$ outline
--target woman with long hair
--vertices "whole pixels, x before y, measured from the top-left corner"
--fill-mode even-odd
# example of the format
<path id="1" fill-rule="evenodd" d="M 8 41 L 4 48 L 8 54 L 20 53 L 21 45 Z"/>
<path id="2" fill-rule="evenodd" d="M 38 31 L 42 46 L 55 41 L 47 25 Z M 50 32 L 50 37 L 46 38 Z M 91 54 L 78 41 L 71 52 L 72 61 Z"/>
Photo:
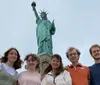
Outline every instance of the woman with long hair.
<path id="1" fill-rule="evenodd" d="M 52 55 L 50 64 L 45 70 L 43 74 L 44 75 L 45 75 L 41 83 L 41 85 L 72 85 L 72 82 L 69 72 L 68 72 L 64 70 L 61 56 L 57 54 L 53 54 L 55 55 Z"/>
<path id="2" fill-rule="evenodd" d="M 37 55 L 33 54 L 28 54 L 25 58 L 26 63 L 27 61 L 27 71 L 21 72 L 18 79 L 18 84 L 21 85 L 41 85 L 41 76 L 38 72 L 39 66 L 39 57 L 38 59 Z"/>
<path id="3" fill-rule="evenodd" d="M 17 49 L 15 48 L 11 48 L 7 50 L 4 54 L 4 55 L 0 60 L 0 85 L 15 85 L 18 77 L 18 74 L 16 70 L 20 68 L 21 68 L 22 60 L 20 59 L 20 55 Z"/>

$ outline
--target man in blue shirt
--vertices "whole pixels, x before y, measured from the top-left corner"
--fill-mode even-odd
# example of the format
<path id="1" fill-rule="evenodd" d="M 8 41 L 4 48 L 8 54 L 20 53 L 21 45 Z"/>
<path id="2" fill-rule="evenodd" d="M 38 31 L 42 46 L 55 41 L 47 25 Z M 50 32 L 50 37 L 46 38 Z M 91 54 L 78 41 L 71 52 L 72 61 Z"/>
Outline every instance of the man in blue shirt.
<path id="1" fill-rule="evenodd" d="M 91 46 L 89 52 L 90 50 L 90 53 L 93 58 L 95 62 L 95 64 L 94 64 L 88 68 L 90 68 L 90 75 L 91 73 L 90 81 L 90 85 L 100 85 L 100 46 L 97 44 Z"/>

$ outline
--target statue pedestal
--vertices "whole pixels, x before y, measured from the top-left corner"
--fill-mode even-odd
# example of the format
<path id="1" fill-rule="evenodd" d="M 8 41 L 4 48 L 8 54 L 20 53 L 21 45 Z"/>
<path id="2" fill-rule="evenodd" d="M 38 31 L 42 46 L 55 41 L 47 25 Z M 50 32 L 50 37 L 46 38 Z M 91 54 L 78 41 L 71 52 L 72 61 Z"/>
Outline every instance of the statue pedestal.
<path id="1" fill-rule="evenodd" d="M 40 61 L 40 69 L 39 70 L 40 74 L 43 74 L 44 70 L 46 69 L 50 62 L 51 58 L 51 56 L 46 54 L 41 54 L 43 55 L 39 55 Z"/>

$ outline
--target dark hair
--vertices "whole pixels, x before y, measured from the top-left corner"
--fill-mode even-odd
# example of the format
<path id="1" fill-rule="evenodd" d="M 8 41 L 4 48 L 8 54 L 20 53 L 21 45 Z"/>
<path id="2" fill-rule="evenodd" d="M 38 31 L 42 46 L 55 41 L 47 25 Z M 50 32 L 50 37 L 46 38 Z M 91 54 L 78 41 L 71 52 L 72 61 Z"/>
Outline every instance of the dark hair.
<path id="1" fill-rule="evenodd" d="M 37 61 L 38 63 L 36 67 L 36 69 L 40 69 L 39 68 L 40 61 L 37 55 L 35 54 L 31 54 L 33 53 L 26 55 L 25 59 L 23 60 L 27 61 L 30 56 L 32 57 L 32 61 Z"/>
<path id="2" fill-rule="evenodd" d="M 21 64 L 24 62 L 20 59 L 20 55 L 17 49 L 15 48 L 10 48 L 3 54 L 5 55 L 1 58 L 1 62 L 5 63 L 9 60 L 8 59 L 7 57 L 10 51 L 15 50 L 17 53 L 17 59 L 14 64 L 13 67 L 15 70 L 21 68 Z"/>
<path id="3" fill-rule="evenodd" d="M 59 60 L 60 60 L 60 65 L 57 69 L 57 71 L 55 75 L 56 76 L 60 74 L 60 73 L 64 71 L 62 60 L 61 56 L 59 54 L 55 54 L 51 56 L 51 61 L 54 57 L 55 58 Z M 50 63 L 48 67 L 47 67 L 42 75 L 44 75 L 51 71 L 52 69 L 52 67 Z"/>
<path id="4" fill-rule="evenodd" d="M 91 55 L 92 55 L 92 48 L 96 47 L 100 48 L 100 45 L 96 44 L 95 44 L 91 46 L 89 50 Z"/>
<path id="5" fill-rule="evenodd" d="M 66 53 L 67 58 L 69 58 L 69 54 L 68 53 L 73 50 L 75 49 L 77 52 L 79 56 L 81 54 L 79 50 L 73 47 L 70 47 Z"/>

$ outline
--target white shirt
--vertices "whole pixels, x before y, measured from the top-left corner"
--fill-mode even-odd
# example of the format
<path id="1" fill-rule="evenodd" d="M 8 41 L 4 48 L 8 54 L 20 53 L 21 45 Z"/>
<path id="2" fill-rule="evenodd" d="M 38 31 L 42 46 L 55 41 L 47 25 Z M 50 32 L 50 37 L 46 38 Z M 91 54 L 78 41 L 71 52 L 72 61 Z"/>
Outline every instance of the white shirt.
<path id="1" fill-rule="evenodd" d="M 3 66 L 6 71 L 7 72 L 11 75 L 15 75 L 16 74 L 16 70 L 15 69 L 10 67 L 4 63 L 2 63 L 0 63 L 0 71 L 2 68 L 2 64 L 3 64 Z M 18 74 L 17 73 L 17 75 L 18 75 Z"/>
<path id="2" fill-rule="evenodd" d="M 56 85 L 72 85 L 72 82 L 71 77 L 69 72 L 65 70 L 65 71 L 59 74 L 55 79 L 55 81 Z M 49 73 L 45 75 L 44 79 L 42 80 L 41 85 L 49 85 L 53 84 L 54 78 L 55 77 L 53 77 L 51 72 L 49 72 Z"/>

